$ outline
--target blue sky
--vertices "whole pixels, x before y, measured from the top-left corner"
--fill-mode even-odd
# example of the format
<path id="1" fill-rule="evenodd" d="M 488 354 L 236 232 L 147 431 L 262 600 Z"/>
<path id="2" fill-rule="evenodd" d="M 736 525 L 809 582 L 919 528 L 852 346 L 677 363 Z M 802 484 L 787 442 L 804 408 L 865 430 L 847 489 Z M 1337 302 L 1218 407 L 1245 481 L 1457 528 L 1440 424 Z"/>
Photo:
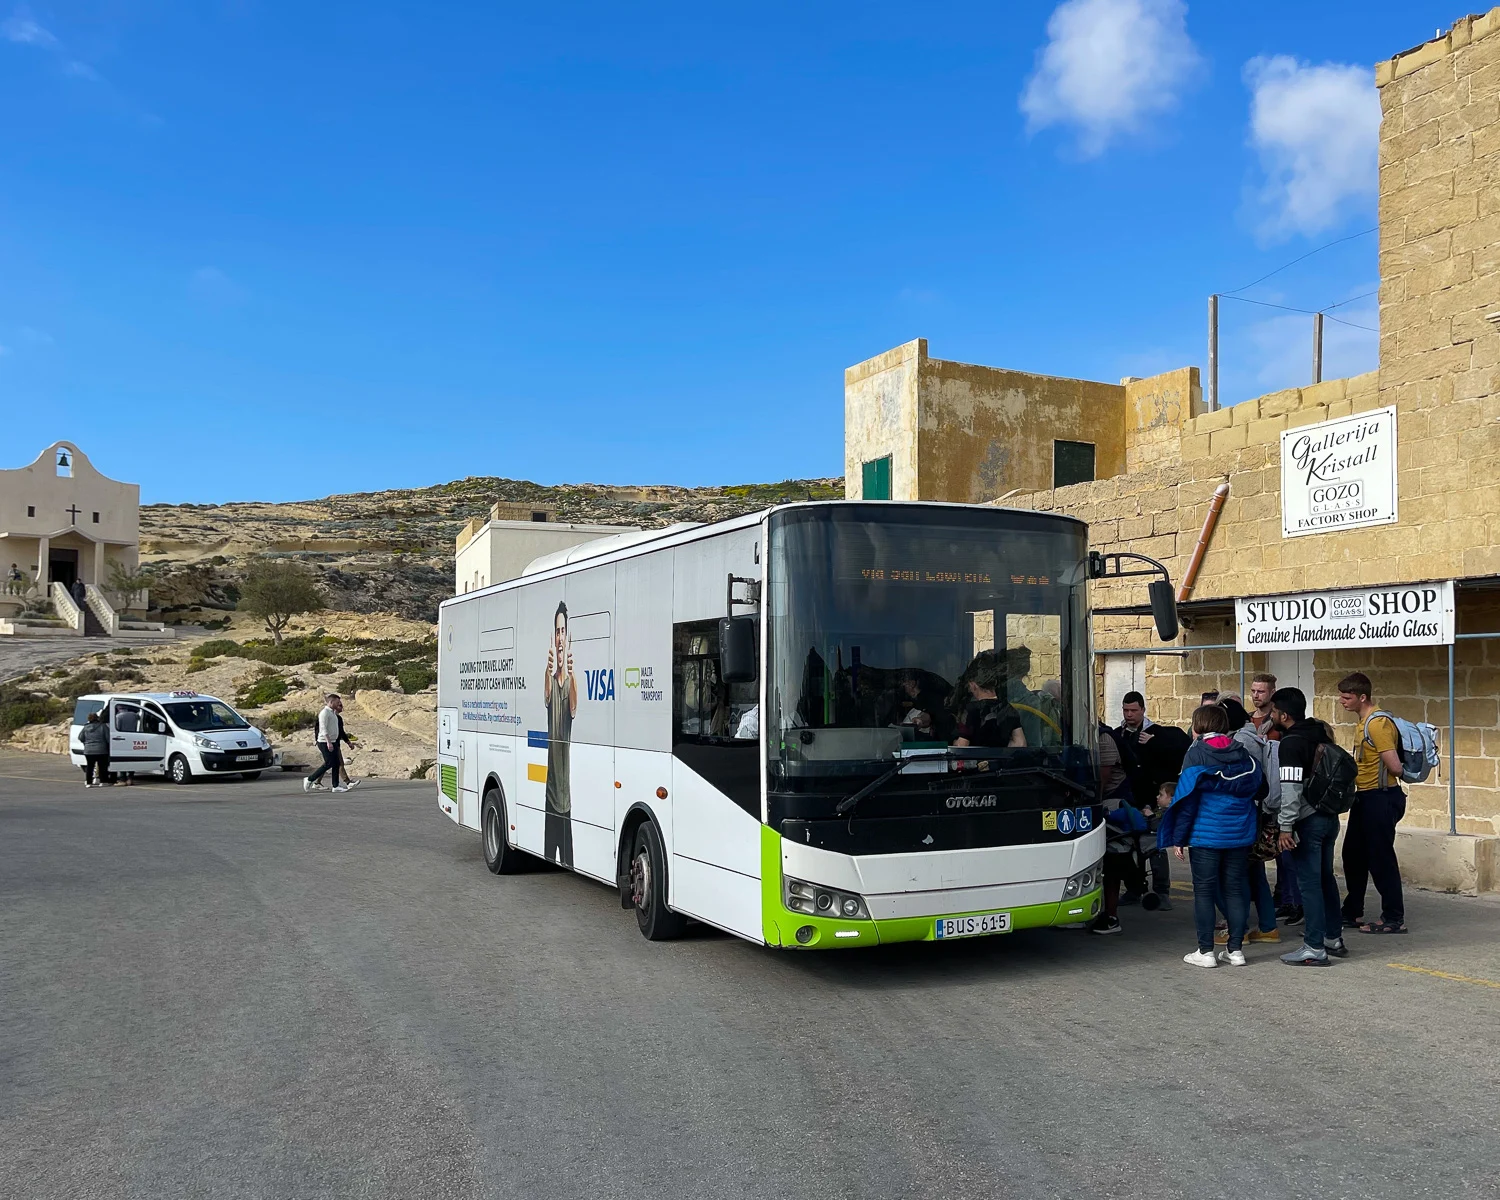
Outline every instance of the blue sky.
<path id="1" fill-rule="evenodd" d="M 520 5 L 169 3 L 0 3 L 0 461 L 18 466 L 59 436 L 78 441 L 106 473 L 141 482 L 144 501 L 279 500 L 491 474 L 555 481 L 726 483 L 840 473 L 843 367 L 921 335 L 937 357 L 1108 380 L 1203 362 L 1206 294 L 1235 289 L 1310 249 L 1374 226 L 1375 101 L 1370 64 L 1423 41 L 1467 9 L 1419 0 L 1338 4 L 1075 0 L 1065 3 Z M 1308 380 L 1310 317 L 1226 301 L 1221 335 L 1225 402 Z M 1357 235 L 1245 294 L 1311 310 L 1375 288 L 1375 237 Z M 1326 375 L 1374 368 L 1374 334 L 1330 323 Z M 1333 312 L 1373 328 L 1373 296 Z"/>

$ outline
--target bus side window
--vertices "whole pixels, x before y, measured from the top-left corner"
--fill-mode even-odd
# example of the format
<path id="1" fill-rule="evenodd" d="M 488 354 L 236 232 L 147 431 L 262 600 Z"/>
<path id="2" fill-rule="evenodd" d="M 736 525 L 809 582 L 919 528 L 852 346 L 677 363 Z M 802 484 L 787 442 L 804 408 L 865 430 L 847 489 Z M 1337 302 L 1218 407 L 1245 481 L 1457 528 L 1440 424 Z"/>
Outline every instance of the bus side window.
<path id="1" fill-rule="evenodd" d="M 673 627 L 674 743 L 689 738 L 726 735 L 730 731 L 726 692 L 719 678 L 717 621 L 681 623 Z"/>

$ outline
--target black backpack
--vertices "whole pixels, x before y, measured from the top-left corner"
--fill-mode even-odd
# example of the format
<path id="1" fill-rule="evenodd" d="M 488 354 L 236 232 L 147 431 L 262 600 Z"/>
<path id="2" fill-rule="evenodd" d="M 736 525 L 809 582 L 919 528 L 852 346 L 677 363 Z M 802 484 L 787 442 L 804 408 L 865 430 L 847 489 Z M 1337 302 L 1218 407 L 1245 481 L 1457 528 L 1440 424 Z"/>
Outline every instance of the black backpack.
<path id="1" fill-rule="evenodd" d="M 1333 742 L 1322 742 L 1316 749 L 1312 771 L 1303 792 L 1307 801 L 1320 814 L 1335 816 L 1348 812 L 1354 802 L 1357 768 L 1354 757 Z"/>

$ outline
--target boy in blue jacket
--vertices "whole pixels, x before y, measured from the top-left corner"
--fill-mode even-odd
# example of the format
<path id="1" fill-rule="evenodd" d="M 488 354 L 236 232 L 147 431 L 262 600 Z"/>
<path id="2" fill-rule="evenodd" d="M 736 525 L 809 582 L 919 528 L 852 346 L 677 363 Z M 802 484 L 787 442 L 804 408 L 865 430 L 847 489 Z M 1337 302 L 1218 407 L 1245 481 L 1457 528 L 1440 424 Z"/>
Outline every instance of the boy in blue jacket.
<path id="1" fill-rule="evenodd" d="M 1195 740 L 1187 752 L 1172 804 L 1162 818 L 1157 845 L 1176 848 L 1178 859 L 1188 858 L 1192 869 L 1197 950 L 1184 956 L 1184 961 L 1193 966 L 1246 965 L 1243 944 L 1248 923 L 1248 897 L 1245 858 L 1258 833 L 1257 797 L 1264 785 L 1263 769 L 1245 749 L 1228 735 L 1228 716 L 1222 707 L 1207 704 L 1194 711 L 1192 724 Z M 1227 950 L 1216 956 L 1214 949 L 1215 893 L 1222 897 L 1229 925 Z"/>

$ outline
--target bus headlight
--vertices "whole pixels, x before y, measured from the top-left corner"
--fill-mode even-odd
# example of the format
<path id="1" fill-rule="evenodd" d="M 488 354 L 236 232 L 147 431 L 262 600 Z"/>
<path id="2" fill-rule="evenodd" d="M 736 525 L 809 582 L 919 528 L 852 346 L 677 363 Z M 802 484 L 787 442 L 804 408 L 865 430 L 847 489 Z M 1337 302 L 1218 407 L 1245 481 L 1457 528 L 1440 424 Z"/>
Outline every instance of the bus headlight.
<path id="1" fill-rule="evenodd" d="M 784 903 L 789 910 L 800 913 L 850 920 L 866 920 L 870 918 L 868 910 L 861 896 L 787 877 L 784 881 Z"/>
<path id="2" fill-rule="evenodd" d="M 1062 896 L 1063 901 L 1077 898 L 1088 894 L 1102 885 L 1103 879 L 1103 859 L 1101 858 L 1085 870 L 1074 875 L 1066 881 Z"/>

